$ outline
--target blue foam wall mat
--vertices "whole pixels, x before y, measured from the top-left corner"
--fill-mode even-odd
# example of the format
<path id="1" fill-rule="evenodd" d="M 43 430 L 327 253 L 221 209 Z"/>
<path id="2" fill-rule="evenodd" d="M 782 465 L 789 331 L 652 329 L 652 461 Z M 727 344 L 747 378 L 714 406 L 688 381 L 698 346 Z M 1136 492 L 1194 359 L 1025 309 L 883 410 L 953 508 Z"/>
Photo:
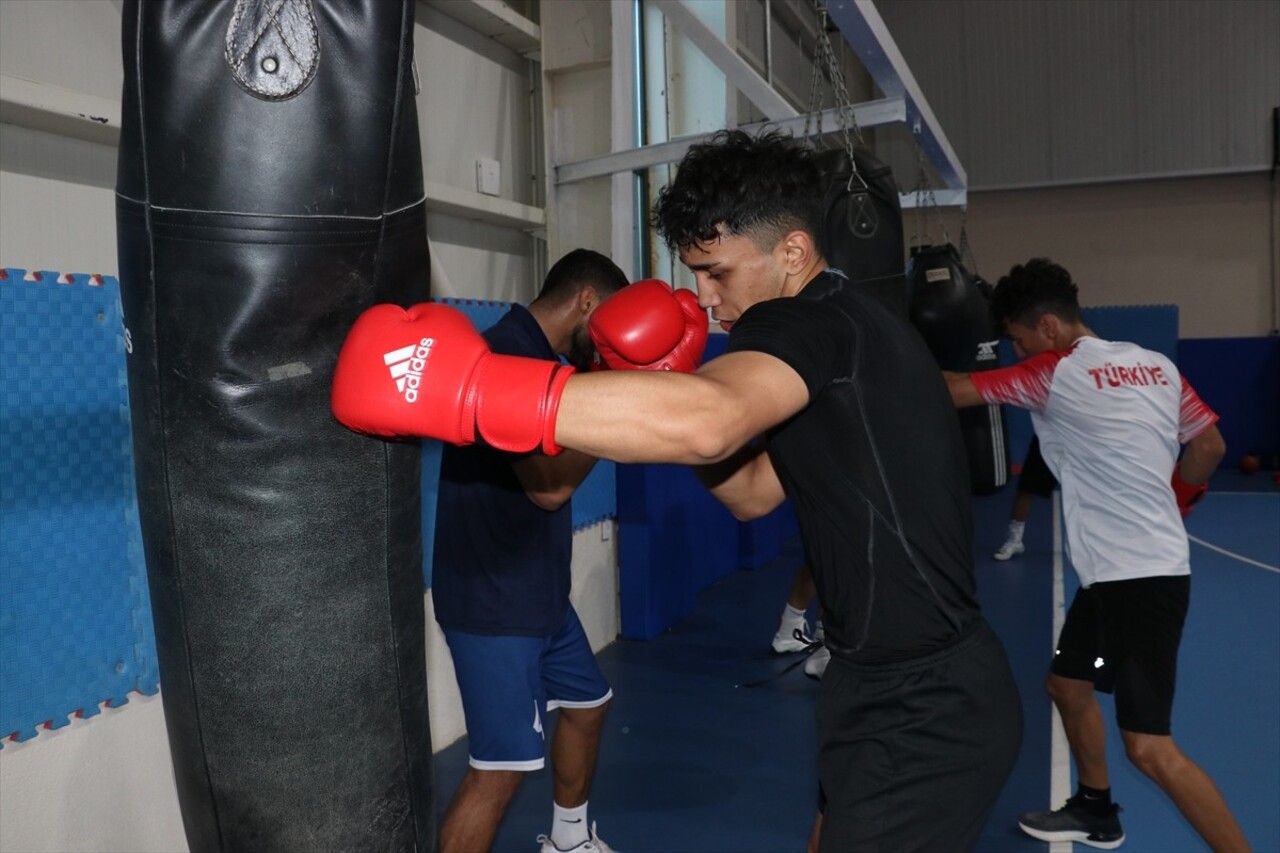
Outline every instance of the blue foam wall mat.
<path id="1" fill-rule="evenodd" d="M 1179 342 L 1180 369 L 1199 395 L 1220 417 L 1218 426 L 1228 446 L 1223 467 L 1234 467 L 1244 453 L 1257 453 L 1265 469 L 1280 469 L 1280 336 L 1258 337 L 1188 339 Z"/>
<path id="2" fill-rule="evenodd" d="M 114 707 L 128 702 L 128 692 L 155 693 L 158 683 L 152 622 L 136 507 L 119 291 L 115 278 L 4 269 L 0 287 L 0 529 L 0 737 L 24 740 L 34 735 L 41 724 L 55 729 L 69 722 L 69 715 L 93 716 L 104 700 Z"/>
<path id="3" fill-rule="evenodd" d="M 621 465 L 617 467 L 617 501 L 621 634 L 628 639 L 651 639 L 694 611 L 697 593 L 735 570 L 757 568 L 776 557 L 785 542 L 799 530 L 790 500 L 763 518 L 745 523 L 739 522 L 714 498 L 686 465 Z M 703 361 L 725 353 L 728 335 L 710 335 Z"/>

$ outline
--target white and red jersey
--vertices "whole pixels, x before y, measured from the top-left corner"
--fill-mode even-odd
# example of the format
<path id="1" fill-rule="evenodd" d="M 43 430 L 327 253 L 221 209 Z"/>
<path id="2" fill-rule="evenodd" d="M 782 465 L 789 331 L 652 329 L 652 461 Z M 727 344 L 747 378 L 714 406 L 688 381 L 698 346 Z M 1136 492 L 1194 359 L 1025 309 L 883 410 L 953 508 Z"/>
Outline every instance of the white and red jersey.
<path id="1" fill-rule="evenodd" d="M 1181 446 L 1217 421 L 1217 415 L 1203 403 L 1167 357 L 1130 343 L 1083 337 L 1067 351 L 1045 351 L 1012 367 L 969 374 L 980 395 L 986 402 L 1010 404 L 1029 409 L 1044 458 L 1061 485 L 1068 552 L 1083 584 L 1150 576 L 1183 575 L 1190 573 L 1188 539 L 1170 482 Z"/>

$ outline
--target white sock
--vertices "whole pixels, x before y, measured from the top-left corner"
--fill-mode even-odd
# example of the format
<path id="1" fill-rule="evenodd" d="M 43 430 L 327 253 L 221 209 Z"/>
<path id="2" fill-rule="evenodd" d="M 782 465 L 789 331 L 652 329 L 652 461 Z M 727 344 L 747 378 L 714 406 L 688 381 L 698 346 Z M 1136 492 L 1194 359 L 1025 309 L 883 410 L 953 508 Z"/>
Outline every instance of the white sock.
<path id="1" fill-rule="evenodd" d="M 784 625 L 799 626 L 805 623 L 806 611 L 802 609 L 798 609 L 792 606 L 788 603 L 785 608 L 781 620 Z"/>
<path id="2" fill-rule="evenodd" d="M 1025 527 L 1025 522 L 1019 521 L 1011 521 L 1009 527 L 1008 538 L 1021 543 Z"/>
<path id="3" fill-rule="evenodd" d="M 562 850 L 568 850 L 588 840 L 590 836 L 587 821 L 587 812 L 588 804 L 585 802 L 577 808 L 565 808 L 554 802 L 553 823 L 550 839 L 555 846 Z"/>

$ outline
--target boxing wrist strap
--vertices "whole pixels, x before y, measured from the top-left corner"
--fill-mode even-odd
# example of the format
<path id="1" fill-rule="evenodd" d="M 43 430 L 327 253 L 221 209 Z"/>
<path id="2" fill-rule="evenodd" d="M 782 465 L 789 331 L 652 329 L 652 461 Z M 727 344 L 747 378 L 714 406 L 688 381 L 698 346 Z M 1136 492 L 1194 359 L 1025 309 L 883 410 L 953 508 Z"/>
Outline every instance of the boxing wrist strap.
<path id="1" fill-rule="evenodd" d="M 527 452 L 540 449 L 546 455 L 556 455 L 563 449 L 555 443 L 555 423 L 564 386 L 575 371 L 573 367 L 546 360 L 490 354 L 480 365 L 472 386 L 468 406 L 474 406 L 476 427 L 480 438 L 488 445 L 507 452 Z"/>

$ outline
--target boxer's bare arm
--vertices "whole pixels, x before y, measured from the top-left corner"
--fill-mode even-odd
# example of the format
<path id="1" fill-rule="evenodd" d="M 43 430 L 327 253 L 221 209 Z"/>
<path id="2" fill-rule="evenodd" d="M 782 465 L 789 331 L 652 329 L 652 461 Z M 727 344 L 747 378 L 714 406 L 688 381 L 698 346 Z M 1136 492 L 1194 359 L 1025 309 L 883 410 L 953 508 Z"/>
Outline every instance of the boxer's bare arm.
<path id="1" fill-rule="evenodd" d="M 809 402 L 808 388 L 798 373 L 778 358 L 757 352 L 734 352 L 708 362 L 694 374 L 607 371 L 574 376 L 565 387 L 556 421 L 556 443 L 596 456 L 622 462 L 659 462 L 703 465 L 724 461 L 755 437 L 803 409 Z"/>
<path id="2" fill-rule="evenodd" d="M 748 444 L 722 462 L 695 468 L 695 472 L 715 497 L 740 521 L 748 521 L 764 516 L 782 503 L 786 495 L 769 455 L 762 445 Z"/>

